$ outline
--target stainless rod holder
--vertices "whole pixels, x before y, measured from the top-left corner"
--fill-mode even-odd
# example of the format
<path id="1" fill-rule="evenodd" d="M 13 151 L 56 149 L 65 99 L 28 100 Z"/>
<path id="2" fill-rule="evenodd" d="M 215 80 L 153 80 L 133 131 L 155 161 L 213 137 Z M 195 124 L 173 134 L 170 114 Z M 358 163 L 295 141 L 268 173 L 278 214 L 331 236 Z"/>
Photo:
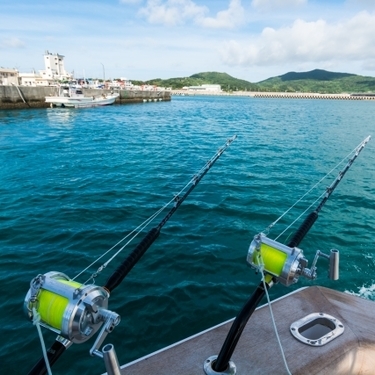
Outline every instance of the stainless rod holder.
<path id="1" fill-rule="evenodd" d="M 117 356 L 113 345 L 111 344 L 106 344 L 102 349 L 103 357 L 106 369 L 108 375 L 121 375 L 120 367 L 119 364 Z"/>
<path id="2" fill-rule="evenodd" d="M 339 278 L 339 251 L 336 249 L 331 249 L 330 251 L 330 255 L 329 259 L 330 263 L 329 268 L 329 278 L 332 280 L 338 280 Z"/>

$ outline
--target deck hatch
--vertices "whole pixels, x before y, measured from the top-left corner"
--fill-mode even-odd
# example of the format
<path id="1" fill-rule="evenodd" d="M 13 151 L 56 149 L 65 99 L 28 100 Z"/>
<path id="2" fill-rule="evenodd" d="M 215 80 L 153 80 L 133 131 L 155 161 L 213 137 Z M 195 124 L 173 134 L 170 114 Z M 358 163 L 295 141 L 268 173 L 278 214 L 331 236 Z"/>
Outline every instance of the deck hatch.
<path id="1" fill-rule="evenodd" d="M 323 346 L 342 334 L 344 331 L 344 326 L 339 320 L 332 316 L 324 313 L 313 313 L 291 324 L 290 329 L 293 336 L 302 343 L 313 346 Z"/>

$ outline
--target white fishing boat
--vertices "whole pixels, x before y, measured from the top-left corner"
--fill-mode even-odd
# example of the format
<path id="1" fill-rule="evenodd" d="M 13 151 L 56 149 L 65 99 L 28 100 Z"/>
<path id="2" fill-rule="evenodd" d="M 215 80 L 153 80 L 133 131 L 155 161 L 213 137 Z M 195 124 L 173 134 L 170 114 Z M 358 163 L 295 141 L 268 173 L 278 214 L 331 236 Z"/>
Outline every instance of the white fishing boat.
<path id="1" fill-rule="evenodd" d="M 332 183 L 320 197 L 320 202 L 306 218 L 286 246 L 262 233 L 256 234 L 247 252 L 247 263 L 259 274 L 260 282 L 235 319 L 223 323 L 123 366 L 119 366 L 114 346 L 102 343 L 120 322 L 119 315 L 107 309 L 109 296 L 156 239 L 162 227 L 234 139 L 234 137 L 209 160 L 205 166 L 175 198 L 173 207 L 159 224 L 153 228 L 111 276 L 103 287 L 94 284 L 81 284 L 60 272 L 49 272 L 34 278 L 25 299 L 25 311 L 33 321 L 59 334 L 56 341 L 45 355 L 47 362 L 42 358 L 29 374 L 44 374 L 49 363 L 53 364 L 73 343 L 83 343 L 98 333 L 90 351 L 91 355 L 104 361 L 108 375 L 143 375 L 168 374 L 189 375 L 242 374 L 345 375 L 352 374 L 370 375 L 375 373 L 375 335 L 374 302 L 352 295 L 317 286 L 302 288 L 271 302 L 267 291 L 276 284 L 287 287 L 296 283 L 302 277 L 314 281 L 317 277 L 317 264 L 319 257 L 327 260 L 328 275 L 331 280 L 339 279 L 339 252 L 334 248 L 327 252 L 317 251 L 310 267 L 299 244 L 316 221 L 321 210 L 354 161 L 370 139 L 369 136 L 353 150 L 346 164 Z M 258 307 L 263 297 L 267 297 L 268 304 Z M 101 271 L 108 265 L 107 261 L 97 271 Z M 277 220 L 266 229 L 269 230 L 276 224 Z"/>
<path id="2" fill-rule="evenodd" d="M 85 96 L 82 91 L 82 88 L 78 86 L 64 86 L 59 89 L 59 95 L 55 96 L 46 96 L 46 103 L 49 103 L 51 107 L 62 107 L 83 108 L 99 106 L 104 106 L 113 104 L 118 97 L 119 97 L 119 93 L 112 92 L 108 94 L 104 93 L 94 96 Z"/>

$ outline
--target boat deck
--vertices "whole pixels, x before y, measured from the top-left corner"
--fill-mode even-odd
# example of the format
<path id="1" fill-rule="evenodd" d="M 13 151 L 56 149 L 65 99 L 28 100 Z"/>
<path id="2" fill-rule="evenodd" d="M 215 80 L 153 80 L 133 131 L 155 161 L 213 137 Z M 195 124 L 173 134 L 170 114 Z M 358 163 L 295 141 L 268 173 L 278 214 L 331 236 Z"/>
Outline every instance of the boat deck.
<path id="1" fill-rule="evenodd" d="M 289 369 L 293 375 L 331 374 L 375 374 L 375 335 L 374 302 L 326 288 L 314 286 L 297 291 L 272 302 L 273 313 Z M 121 374 L 126 375 L 171 374 L 186 375 L 204 375 L 203 364 L 209 357 L 218 354 L 233 321 L 228 322 L 191 337 L 162 350 L 121 367 Z M 234 352 L 232 359 L 237 369 L 237 374 L 287 374 L 275 334 L 268 305 L 264 305 L 256 310 L 248 322 Z M 290 324 L 314 312 L 322 312 L 333 316 L 342 322 L 345 329 L 343 334 L 324 346 L 309 346 L 295 339 L 290 332 Z"/>

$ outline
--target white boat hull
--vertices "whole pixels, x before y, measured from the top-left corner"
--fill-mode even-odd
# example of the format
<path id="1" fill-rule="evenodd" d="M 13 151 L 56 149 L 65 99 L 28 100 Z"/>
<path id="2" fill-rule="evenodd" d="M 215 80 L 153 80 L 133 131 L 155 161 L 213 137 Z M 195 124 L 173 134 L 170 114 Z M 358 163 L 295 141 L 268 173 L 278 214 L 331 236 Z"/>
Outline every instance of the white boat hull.
<path id="1" fill-rule="evenodd" d="M 119 96 L 118 92 L 113 94 L 107 95 L 104 94 L 100 96 L 96 97 L 95 96 L 91 97 L 70 97 L 54 96 L 46 97 L 46 103 L 50 103 L 51 107 L 60 107 L 83 108 L 110 105 L 114 103 Z"/>

